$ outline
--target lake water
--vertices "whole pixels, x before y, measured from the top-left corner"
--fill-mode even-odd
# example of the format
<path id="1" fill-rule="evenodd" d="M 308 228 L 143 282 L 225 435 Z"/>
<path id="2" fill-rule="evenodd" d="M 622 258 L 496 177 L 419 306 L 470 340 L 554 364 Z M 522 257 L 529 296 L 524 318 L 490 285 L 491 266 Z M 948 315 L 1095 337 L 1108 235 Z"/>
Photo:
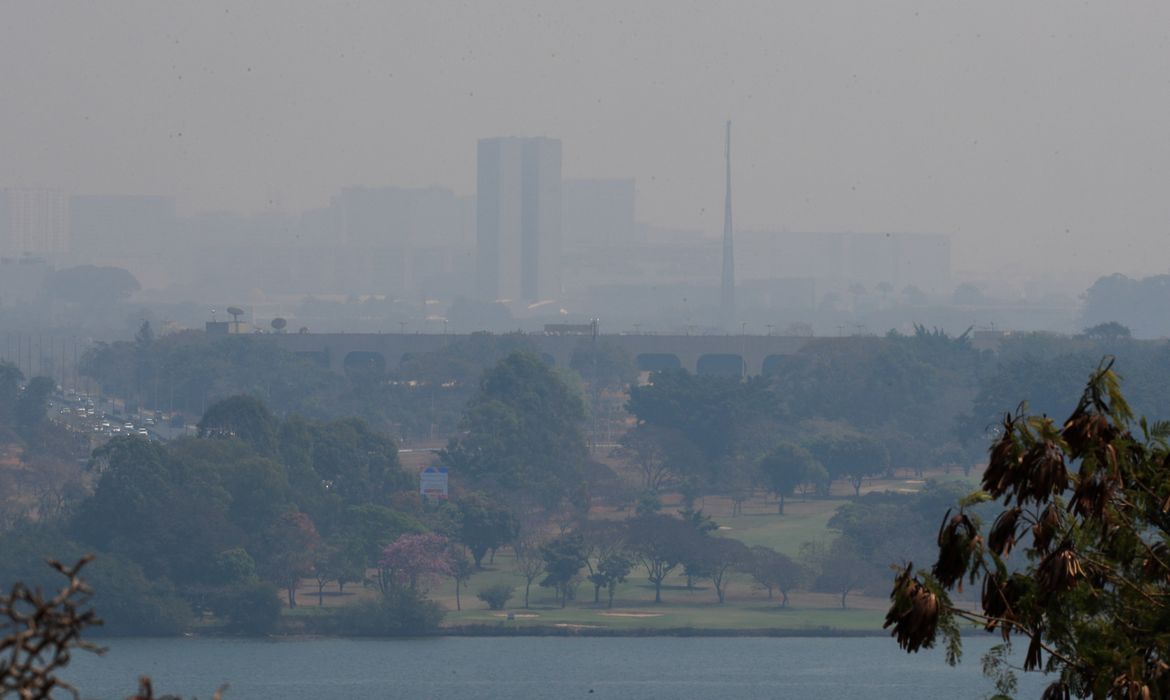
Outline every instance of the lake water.
<path id="1" fill-rule="evenodd" d="M 771 698 L 893 699 L 982 698 L 992 694 L 992 684 L 980 674 L 980 656 L 994 641 L 986 636 L 965 641 L 964 664 L 948 667 L 940 650 L 908 655 L 887 638 L 565 638 L 554 637 L 454 638 L 375 640 L 320 639 L 289 641 L 198 639 L 113 640 L 105 657 L 77 654 L 65 677 L 80 688 L 84 698 L 124 698 L 132 694 L 142 673 L 153 677 L 156 691 L 208 699 L 219 684 L 231 684 L 224 700 L 254 699 L 317 700 L 324 698 L 549 698 L 618 698 L 636 700 L 666 698 L 732 698 L 739 700 Z M 1034 675 L 1021 678 L 1019 698 L 1038 698 L 1045 682 Z"/>

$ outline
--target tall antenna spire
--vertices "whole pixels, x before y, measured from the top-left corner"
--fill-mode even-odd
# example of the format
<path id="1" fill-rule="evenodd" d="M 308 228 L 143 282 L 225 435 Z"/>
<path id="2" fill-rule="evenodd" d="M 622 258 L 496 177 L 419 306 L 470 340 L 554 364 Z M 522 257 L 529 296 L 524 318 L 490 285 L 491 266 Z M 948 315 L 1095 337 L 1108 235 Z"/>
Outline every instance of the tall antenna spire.
<path id="1" fill-rule="evenodd" d="M 731 124 L 729 120 L 726 124 L 726 145 L 725 149 L 726 167 L 726 182 L 724 228 L 722 248 L 721 303 L 721 322 L 727 330 L 733 325 L 736 315 L 734 265 L 731 176 Z"/>

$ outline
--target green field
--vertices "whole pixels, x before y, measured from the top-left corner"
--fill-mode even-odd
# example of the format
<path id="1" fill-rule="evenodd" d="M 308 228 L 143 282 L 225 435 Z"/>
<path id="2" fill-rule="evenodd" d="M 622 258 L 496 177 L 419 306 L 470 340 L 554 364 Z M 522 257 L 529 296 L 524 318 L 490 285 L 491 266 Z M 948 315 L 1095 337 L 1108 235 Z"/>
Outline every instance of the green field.
<path id="1" fill-rule="evenodd" d="M 849 608 L 842 610 L 836 596 L 801 592 L 791 593 L 788 607 L 781 607 L 779 596 L 769 602 L 766 591 L 757 589 L 748 575 L 736 574 L 728 585 L 727 602 L 719 605 L 714 589 L 705 581 L 696 582 L 693 589 L 688 589 L 681 573 L 671 577 L 663 587 L 661 604 L 654 604 L 654 587 L 646 581 L 644 571 L 636 568 L 629 580 L 618 589 L 612 610 L 606 607 L 606 596 L 603 590 L 600 604 L 593 604 L 593 588 L 587 581 L 578 588 L 576 598 L 563 609 L 557 604 L 550 589 L 532 585 L 529 610 L 523 608 L 524 580 L 511 571 L 511 553 L 500 552 L 493 565 L 473 577 L 462 596 L 462 611 L 456 611 L 453 585 L 446 581 L 432 589 L 432 596 L 448 610 L 444 625 L 505 624 L 513 626 L 555 626 L 579 628 L 644 629 L 675 629 L 679 628 L 739 630 L 764 629 L 876 630 L 880 627 L 886 601 L 858 595 L 848 598 Z M 517 591 L 506 609 L 517 618 L 507 622 L 505 612 L 490 611 L 484 603 L 475 597 L 475 591 L 497 583 L 513 584 Z"/>
<path id="2" fill-rule="evenodd" d="M 654 590 L 638 567 L 618 589 L 612 610 L 607 608 L 604 590 L 599 604 L 594 604 L 593 586 L 584 581 L 577 589 L 576 599 L 561 609 L 551 590 L 532 583 L 529 609 L 523 609 L 524 580 L 513 570 L 512 552 L 505 548 L 472 577 L 461 593 L 461 610 L 456 609 L 454 585 L 449 579 L 434 583 L 429 595 L 447 610 L 444 627 L 499 626 L 501 630 L 536 627 L 562 628 L 587 633 L 589 629 L 660 631 L 690 629 L 697 630 L 758 631 L 879 632 L 888 605 L 887 590 L 851 593 L 843 610 L 836 595 L 798 591 L 791 593 L 788 607 L 780 607 L 779 593 L 773 601 L 744 574 L 732 575 L 725 604 L 720 604 L 708 581 L 699 581 L 689 590 L 679 568 L 667 581 L 662 593 L 663 603 L 654 604 Z M 826 499 L 788 499 L 783 516 L 777 514 L 776 501 L 760 497 L 744 504 L 742 515 L 731 518 L 732 504 L 724 498 L 708 497 L 697 504 L 720 525 L 719 536 L 736 538 L 748 545 L 765 545 L 796 558 L 804 541 L 829 542 L 837 534 L 826 525 L 838 508 L 849 500 L 843 490 Z M 505 611 L 492 611 L 476 597 L 476 592 L 497 583 L 515 586 L 515 593 Z M 332 584 L 326 590 L 325 604 L 330 607 L 377 596 L 374 590 L 351 585 L 341 598 Z M 298 596 L 301 606 L 291 614 L 297 616 L 317 614 L 316 586 L 307 581 Z M 920 480 L 876 480 L 864 490 L 913 490 L 921 485 Z"/>

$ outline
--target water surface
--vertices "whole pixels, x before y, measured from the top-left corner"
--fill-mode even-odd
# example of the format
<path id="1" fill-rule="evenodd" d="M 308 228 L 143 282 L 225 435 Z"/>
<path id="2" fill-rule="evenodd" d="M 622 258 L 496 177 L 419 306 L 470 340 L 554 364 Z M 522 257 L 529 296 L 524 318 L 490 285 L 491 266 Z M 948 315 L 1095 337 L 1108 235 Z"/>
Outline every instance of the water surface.
<path id="1" fill-rule="evenodd" d="M 879 700 L 983 698 L 993 694 L 992 684 L 981 675 L 979 657 L 994 641 L 986 637 L 966 640 L 965 662 L 954 668 L 947 666 L 939 650 L 907 655 L 888 638 L 564 638 L 556 637 L 448 638 L 401 640 L 318 639 L 291 641 L 200 639 L 142 639 L 112 640 L 106 657 L 78 654 L 66 675 L 89 698 L 125 698 L 135 690 L 138 675 L 152 676 L 157 691 L 207 699 L 221 683 L 231 684 L 225 700 L 261 698 L 316 700 L 323 698 L 556 698 L 619 698 L 635 700 L 694 698 L 818 698 Z M 1019 698 L 1040 697 L 1042 678 L 1021 678 Z"/>

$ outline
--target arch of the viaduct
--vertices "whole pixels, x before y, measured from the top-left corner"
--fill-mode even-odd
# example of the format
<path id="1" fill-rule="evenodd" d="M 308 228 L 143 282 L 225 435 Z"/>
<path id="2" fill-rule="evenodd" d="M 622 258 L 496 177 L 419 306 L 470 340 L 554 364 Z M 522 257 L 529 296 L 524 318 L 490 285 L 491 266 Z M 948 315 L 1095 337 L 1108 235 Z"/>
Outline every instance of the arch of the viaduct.
<path id="1" fill-rule="evenodd" d="M 731 335 L 671 335 L 615 334 L 599 336 L 599 340 L 619 346 L 628 352 L 642 371 L 655 371 L 674 368 L 681 368 L 702 374 L 756 374 L 776 372 L 786 357 L 797 353 L 809 340 L 804 337 Z M 432 352 L 468 336 L 454 334 L 306 334 L 270 335 L 266 336 L 283 348 L 310 358 L 315 362 L 340 373 L 357 368 L 394 368 L 411 355 Z M 589 336 L 532 334 L 527 337 L 546 361 L 556 366 L 569 366 L 573 350 Z"/>

